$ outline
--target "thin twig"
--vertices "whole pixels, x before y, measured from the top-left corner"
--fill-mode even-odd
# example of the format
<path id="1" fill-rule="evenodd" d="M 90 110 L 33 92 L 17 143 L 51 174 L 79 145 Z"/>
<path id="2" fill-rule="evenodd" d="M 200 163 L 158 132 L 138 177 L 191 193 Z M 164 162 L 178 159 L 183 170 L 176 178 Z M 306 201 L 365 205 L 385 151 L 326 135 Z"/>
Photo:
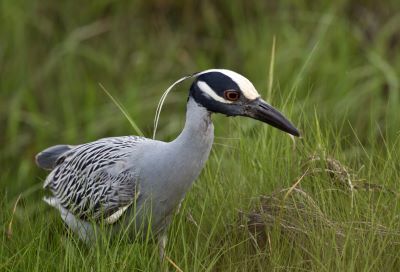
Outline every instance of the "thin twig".
<path id="1" fill-rule="evenodd" d="M 301 181 L 307 174 L 309 170 L 309 167 L 303 174 L 289 189 L 286 193 L 283 199 L 284 202 L 289 195 L 297 186 Z"/>
<path id="2" fill-rule="evenodd" d="M 14 215 L 16 211 L 17 206 L 21 197 L 21 195 L 20 193 L 17 199 L 14 204 L 12 212 L 11 219 L 8 225 L 7 231 L 7 235 L 8 239 L 11 239 L 13 234 L 12 227 Z"/>
<path id="3" fill-rule="evenodd" d="M 166 260 L 177 270 L 175 271 L 182 272 L 184 271 L 178 266 L 177 266 L 175 262 L 173 262 L 166 254 L 165 256 Z"/>

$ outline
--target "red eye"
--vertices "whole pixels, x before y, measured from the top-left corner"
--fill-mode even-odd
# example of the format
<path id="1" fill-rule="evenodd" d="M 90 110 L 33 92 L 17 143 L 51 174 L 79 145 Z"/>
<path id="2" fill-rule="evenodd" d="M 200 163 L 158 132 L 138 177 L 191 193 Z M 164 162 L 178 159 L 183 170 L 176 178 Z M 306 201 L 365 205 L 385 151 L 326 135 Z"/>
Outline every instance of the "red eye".
<path id="1" fill-rule="evenodd" d="M 237 101 L 240 97 L 240 93 L 236 91 L 232 90 L 226 90 L 224 93 L 225 100 L 226 99 L 230 101 Z"/>

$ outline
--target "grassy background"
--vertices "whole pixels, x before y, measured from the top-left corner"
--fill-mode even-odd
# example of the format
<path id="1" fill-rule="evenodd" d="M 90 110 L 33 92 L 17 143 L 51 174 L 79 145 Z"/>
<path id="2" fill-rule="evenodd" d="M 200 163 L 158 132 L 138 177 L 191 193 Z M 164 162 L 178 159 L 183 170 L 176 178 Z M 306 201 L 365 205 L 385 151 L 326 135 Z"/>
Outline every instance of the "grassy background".
<path id="1" fill-rule="evenodd" d="M 41 186 L 46 174 L 34 166 L 34 155 L 46 147 L 60 143 L 78 144 L 107 136 L 137 134 L 99 86 L 100 82 L 120 101 L 146 136 L 151 137 L 154 112 L 163 90 L 182 75 L 214 67 L 228 68 L 246 75 L 269 101 L 284 112 L 304 133 L 294 148 L 292 141 L 277 130 L 248 119 L 215 116 L 216 142 L 206 167 L 187 197 L 171 228 L 167 255 L 184 271 L 312 270 L 317 271 L 398 271 L 400 267 L 400 237 L 396 231 L 400 226 L 399 184 L 400 168 L 399 136 L 400 128 L 399 94 L 400 54 L 400 5 L 397 0 L 381 1 L 295 1 L 125 1 L 99 0 L 87 5 L 77 1 L 15 1 L 1 0 L 0 7 L 0 220 L 1 227 L 0 271 L 134 271 L 156 271 L 160 269 L 156 247 L 150 243 L 128 244 L 122 240 L 109 246 L 84 247 L 65 230 L 57 213 L 43 203 Z M 328 229 L 316 223 L 307 228 L 306 242 L 302 236 L 290 237 L 278 221 L 270 231 L 267 248 L 255 248 L 251 237 L 240 221 L 238 210 L 249 211 L 258 206 L 257 197 L 292 185 L 308 170 L 328 169 L 330 157 L 345 165 L 352 182 L 369 182 L 378 190 L 352 192 L 335 184 L 335 177 L 324 171 L 305 176 L 298 185 L 313 198 L 325 216 L 336 224 Z M 158 139 L 171 140 L 178 134 L 183 124 L 188 82 L 170 95 L 161 117 Z M 341 240 L 336 239 L 339 224 L 343 227 Z M 312 156 L 321 158 L 318 163 L 306 163 Z M 13 217 L 11 238 L 6 232 Z M 362 222 L 369 227 L 357 228 L 354 222 Z M 13 214 L 13 206 L 20 194 L 21 199 Z M 276 40 L 275 54 L 271 54 L 274 36 Z M 269 68 L 274 55 L 273 70 Z"/>

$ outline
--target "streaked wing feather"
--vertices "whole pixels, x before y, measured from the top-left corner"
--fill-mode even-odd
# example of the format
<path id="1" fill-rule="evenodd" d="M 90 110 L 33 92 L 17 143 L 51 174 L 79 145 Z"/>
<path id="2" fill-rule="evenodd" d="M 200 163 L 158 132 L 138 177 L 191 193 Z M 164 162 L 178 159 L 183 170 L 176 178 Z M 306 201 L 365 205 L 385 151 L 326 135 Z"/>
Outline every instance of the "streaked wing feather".
<path id="1" fill-rule="evenodd" d="M 137 178 L 137 173 L 127 161 L 130 157 L 139 143 L 148 139 L 142 137 L 130 136 L 122 137 L 106 138 L 93 142 L 77 146 L 64 154 L 58 158 L 54 169 L 46 179 L 44 187 L 49 188 L 62 206 L 80 219 L 89 220 L 100 220 L 105 219 L 105 223 L 115 223 L 123 213 L 136 199 L 139 194 Z"/>

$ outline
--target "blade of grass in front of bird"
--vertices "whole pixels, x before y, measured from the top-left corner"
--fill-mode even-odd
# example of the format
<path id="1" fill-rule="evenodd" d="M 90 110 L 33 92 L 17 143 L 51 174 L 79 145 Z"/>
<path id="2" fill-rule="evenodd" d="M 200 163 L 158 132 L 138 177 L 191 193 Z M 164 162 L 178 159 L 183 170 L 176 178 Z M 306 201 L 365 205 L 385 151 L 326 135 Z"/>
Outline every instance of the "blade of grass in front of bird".
<path id="1" fill-rule="evenodd" d="M 271 103 L 272 95 L 272 90 L 274 74 L 275 53 L 276 38 L 274 34 L 273 38 L 271 52 L 271 57 L 269 67 L 269 74 L 267 96 L 267 100 L 270 104 Z"/>
<path id="2" fill-rule="evenodd" d="M 99 85 L 100 87 L 107 95 L 118 108 L 123 114 L 131 125 L 132 127 L 138 135 L 143 136 L 144 136 L 143 132 L 140 130 L 138 126 L 130 116 L 124 108 L 122 104 L 113 97 L 105 88 L 100 82 Z"/>

